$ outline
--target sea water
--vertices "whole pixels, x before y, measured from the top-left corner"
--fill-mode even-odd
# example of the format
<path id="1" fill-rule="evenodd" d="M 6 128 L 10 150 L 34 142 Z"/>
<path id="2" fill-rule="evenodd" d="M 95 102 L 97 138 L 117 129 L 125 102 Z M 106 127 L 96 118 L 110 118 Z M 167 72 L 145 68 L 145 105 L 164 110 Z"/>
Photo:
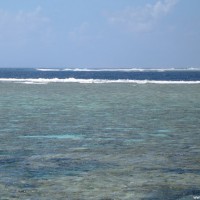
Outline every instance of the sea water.
<path id="1" fill-rule="evenodd" d="M 43 77 L 43 81 L 29 77 L 13 77 L 15 81 L 5 76 L 0 80 L 0 199 L 23 200 L 47 200 L 51 199 L 90 200 L 119 200 L 123 199 L 132 200 L 190 200 L 200 196 L 200 84 L 196 82 L 183 81 L 177 82 L 140 82 L 106 82 L 84 81 L 80 82 L 60 81 L 60 77 L 50 81 Z"/>

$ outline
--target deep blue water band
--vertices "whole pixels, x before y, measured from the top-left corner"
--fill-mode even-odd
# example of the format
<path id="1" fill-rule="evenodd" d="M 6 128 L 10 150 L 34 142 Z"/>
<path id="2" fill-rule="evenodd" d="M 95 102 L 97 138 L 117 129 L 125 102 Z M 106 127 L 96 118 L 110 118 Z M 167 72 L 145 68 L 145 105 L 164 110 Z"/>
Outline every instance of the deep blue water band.
<path id="1" fill-rule="evenodd" d="M 12 68 L 0 68 L 0 78 L 5 78 L 26 79 L 30 79 L 30 78 L 34 79 L 41 78 L 50 79 L 54 78 L 63 79 L 71 78 L 80 79 L 93 79 L 116 80 L 122 79 L 127 80 L 145 80 L 168 81 L 200 81 L 200 70 L 165 70 L 161 71 L 157 70 L 131 71 L 121 71 L 117 70 L 107 71 L 100 71 L 96 70 L 92 71 L 82 70 L 84 71 L 78 70 L 80 71 L 72 70 L 55 70 L 41 70 L 26 68 L 20 68 L 16 69 Z"/>

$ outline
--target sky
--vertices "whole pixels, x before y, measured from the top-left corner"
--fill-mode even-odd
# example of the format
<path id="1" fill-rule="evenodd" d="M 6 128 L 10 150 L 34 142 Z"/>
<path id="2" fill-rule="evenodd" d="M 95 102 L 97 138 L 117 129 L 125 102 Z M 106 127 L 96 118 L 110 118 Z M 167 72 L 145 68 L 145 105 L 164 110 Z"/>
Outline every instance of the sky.
<path id="1" fill-rule="evenodd" d="M 168 68 L 172 68 L 200 67 L 200 0 L 0 0 L 0 67 L 12 67 L 55 68 L 59 67 L 70 68 Z"/>

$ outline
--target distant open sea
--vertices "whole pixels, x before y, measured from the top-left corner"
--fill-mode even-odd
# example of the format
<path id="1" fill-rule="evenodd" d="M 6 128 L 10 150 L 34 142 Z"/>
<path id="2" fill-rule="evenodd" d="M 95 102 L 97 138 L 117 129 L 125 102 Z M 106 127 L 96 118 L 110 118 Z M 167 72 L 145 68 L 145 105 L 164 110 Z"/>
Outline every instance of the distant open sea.
<path id="1" fill-rule="evenodd" d="M 156 83 L 160 84 L 165 83 L 200 83 L 200 68 L 178 69 L 141 69 L 137 68 L 127 69 L 86 69 L 88 68 L 82 69 L 58 69 L 60 68 L 52 69 L 42 68 L 38 69 L 26 68 L 0 68 L 0 81 L 24 82 L 25 83 L 38 83 L 61 82 L 67 82 L 90 83 L 150 83 Z"/>
<path id="2" fill-rule="evenodd" d="M 187 200 L 200 199 L 200 69 L 29 69 L 0 68 L 0 199 L 5 200 L 129 200 Z"/>

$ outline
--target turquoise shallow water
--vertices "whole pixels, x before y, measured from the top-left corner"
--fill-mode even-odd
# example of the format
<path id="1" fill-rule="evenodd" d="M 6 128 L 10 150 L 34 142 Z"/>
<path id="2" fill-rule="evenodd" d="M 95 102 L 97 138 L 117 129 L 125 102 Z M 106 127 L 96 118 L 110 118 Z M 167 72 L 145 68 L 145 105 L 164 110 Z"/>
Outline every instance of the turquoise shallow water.
<path id="1" fill-rule="evenodd" d="M 0 189 L 1 199 L 43 200 L 56 199 L 84 200 L 91 199 L 103 200 L 108 199 L 163 200 L 186 199 L 190 200 L 195 196 L 200 196 L 200 85 L 178 84 L 174 85 L 113 83 L 104 84 L 54 83 L 42 85 L 0 82 Z"/>

